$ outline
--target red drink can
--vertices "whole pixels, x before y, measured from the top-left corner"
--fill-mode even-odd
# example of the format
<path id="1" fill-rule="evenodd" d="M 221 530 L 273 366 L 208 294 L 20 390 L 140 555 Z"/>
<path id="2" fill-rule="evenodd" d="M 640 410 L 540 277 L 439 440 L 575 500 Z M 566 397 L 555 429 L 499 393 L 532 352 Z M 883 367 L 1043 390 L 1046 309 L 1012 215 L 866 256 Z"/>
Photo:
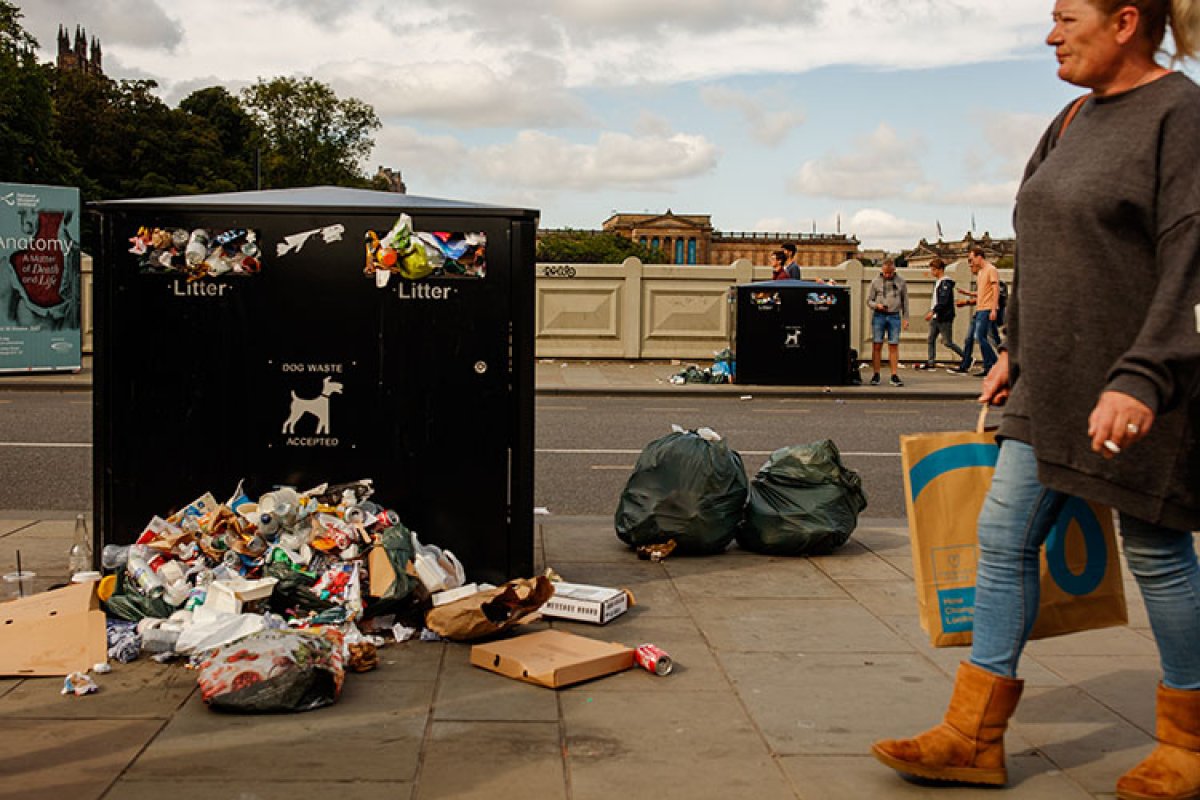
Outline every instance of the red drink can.
<path id="1" fill-rule="evenodd" d="M 673 662 L 669 654 L 655 645 L 647 643 L 635 648 L 635 659 L 638 665 L 650 672 L 660 676 L 665 676 L 673 670 Z"/>

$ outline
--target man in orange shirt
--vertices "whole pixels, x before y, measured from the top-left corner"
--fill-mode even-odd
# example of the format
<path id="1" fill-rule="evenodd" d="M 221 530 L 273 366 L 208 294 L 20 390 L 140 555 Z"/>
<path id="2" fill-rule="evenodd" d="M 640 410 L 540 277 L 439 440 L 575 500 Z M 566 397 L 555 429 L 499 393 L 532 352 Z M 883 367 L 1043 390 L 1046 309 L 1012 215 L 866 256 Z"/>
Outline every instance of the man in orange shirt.
<path id="1" fill-rule="evenodd" d="M 985 259 L 983 248 L 974 245 L 968 254 L 968 265 L 976 277 L 977 291 L 959 290 L 972 299 L 959 301 L 958 305 L 975 305 L 976 309 L 973 315 L 964 347 L 964 355 L 959 367 L 949 370 L 952 374 L 968 374 L 974 360 L 972 356 L 974 343 L 978 341 L 983 361 L 983 371 L 975 374 L 978 378 L 986 375 L 998 358 L 989 340 L 989 334 L 998 319 L 999 299 L 999 276 L 996 267 Z"/>

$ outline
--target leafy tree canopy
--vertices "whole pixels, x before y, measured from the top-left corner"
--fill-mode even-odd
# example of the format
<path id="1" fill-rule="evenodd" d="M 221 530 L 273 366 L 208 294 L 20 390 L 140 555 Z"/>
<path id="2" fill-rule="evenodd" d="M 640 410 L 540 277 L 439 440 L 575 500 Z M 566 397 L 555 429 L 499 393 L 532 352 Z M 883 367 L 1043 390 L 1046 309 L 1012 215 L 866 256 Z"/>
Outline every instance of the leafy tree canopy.
<path id="1" fill-rule="evenodd" d="M 311 78 L 278 77 L 268 81 L 262 80 L 242 91 L 242 102 L 257 128 L 257 135 L 262 148 L 262 168 L 263 188 L 281 188 L 318 184 L 366 186 L 370 183 L 358 165 L 370 154 L 374 144 L 371 133 L 382 127 L 372 107 L 356 98 L 340 99 L 329 86 Z"/>
<path id="2" fill-rule="evenodd" d="M 545 233 L 539 237 L 536 258 L 540 262 L 577 263 L 620 263 L 630 256 L 637 257 L 644 263 L 661 264 L 670 262 L 662 250 L 651 248 L 614 233 L 568 230 Z"/>

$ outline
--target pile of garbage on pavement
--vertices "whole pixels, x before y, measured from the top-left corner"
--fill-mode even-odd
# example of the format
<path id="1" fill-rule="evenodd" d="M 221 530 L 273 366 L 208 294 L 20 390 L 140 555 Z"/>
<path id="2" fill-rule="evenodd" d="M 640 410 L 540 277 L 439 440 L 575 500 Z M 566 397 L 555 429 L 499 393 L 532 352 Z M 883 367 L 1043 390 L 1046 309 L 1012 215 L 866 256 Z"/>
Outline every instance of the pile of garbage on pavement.
<path id="1" fill-rule="evenodd" d="M 367 671 L 378 665 L 378 646 L 411 639 L 468 641 L 505 631 L 535 613 L 555 594 L 549 577 L 513 580 L 500 587 L 467 582 L 464 568 L 452 552 L 422 542 L 392 511 L 372 501 L 371 480 L 338 485 L 325 484 L 302 492 L 284 486 L 253 500 L 240 487 L 223 504 L 208 492 L 167 517 L 154 517 L 132 545 L 106 545 L 100 558 L 107 575 L 81 570 L 72 577 L 100 601 L 107 643 L 107 659 L 100 659 L 91 672 L 106 673 L 108 660 L 125 663 L 146 655 L 162 662 L 184 659 L 196 670 L 203 700 L 214 708 L 252 712 L 309 710 L 337 701 L 346 671 Z M 96 691 L 96 681 L 83 670 L 69 674 L 63 693 L 81 695 Z M 73 553 L 89 544 L 81 517 Z"/>

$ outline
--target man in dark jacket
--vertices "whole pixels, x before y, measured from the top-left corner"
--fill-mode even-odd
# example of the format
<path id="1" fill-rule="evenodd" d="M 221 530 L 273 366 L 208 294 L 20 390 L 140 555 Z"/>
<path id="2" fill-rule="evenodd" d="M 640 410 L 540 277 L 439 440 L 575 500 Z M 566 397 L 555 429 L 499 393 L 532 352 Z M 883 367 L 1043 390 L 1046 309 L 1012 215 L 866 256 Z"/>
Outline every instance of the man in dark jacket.
<path id="1" fill-rule="evenodd" d="M 964 358 L 964 351 L 953 342 L 953 324 L 955 316 L 955 281 L 945 276 L 945 262 L 939 258 L 934 258 L 929 264 L 929 273 L 936 281 L 932 296 L 931 310 L 925 314 L 925 320 L 929 322 L 928 351 L 928 360 L 916 368 L 926 370 L 935 368 L 937 339 L 941 338 L 943 344 L 956 355 L 960 361 Z"/>

